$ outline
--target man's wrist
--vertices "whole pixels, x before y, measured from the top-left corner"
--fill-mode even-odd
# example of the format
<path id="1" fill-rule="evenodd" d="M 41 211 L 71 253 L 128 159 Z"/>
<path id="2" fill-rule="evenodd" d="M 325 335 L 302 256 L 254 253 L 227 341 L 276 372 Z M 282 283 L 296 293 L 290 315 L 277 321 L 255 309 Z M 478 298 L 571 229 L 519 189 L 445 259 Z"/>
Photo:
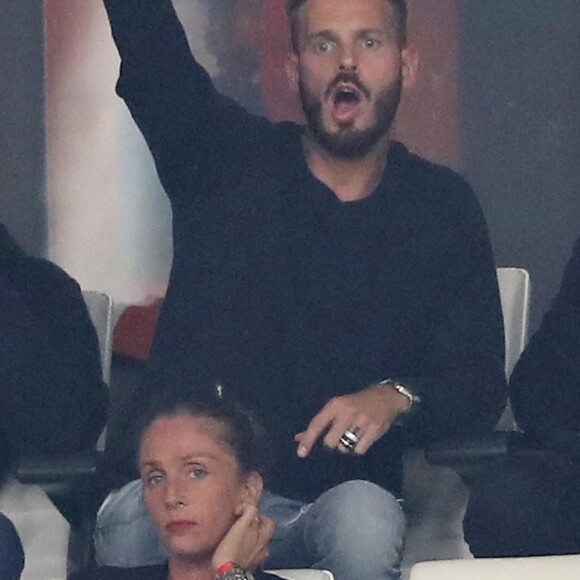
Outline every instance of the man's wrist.
<path id="1" fill-rule="evenodd" d="M 392 388 L 407 399 L 407 408 L 402 412 L 409 412 L 421 402 L 421 398 L 417 395 L 407 386 L 393 379 L 389 378 L 390 379 L 384 379 L 377 384 L 382 387 Z"/>

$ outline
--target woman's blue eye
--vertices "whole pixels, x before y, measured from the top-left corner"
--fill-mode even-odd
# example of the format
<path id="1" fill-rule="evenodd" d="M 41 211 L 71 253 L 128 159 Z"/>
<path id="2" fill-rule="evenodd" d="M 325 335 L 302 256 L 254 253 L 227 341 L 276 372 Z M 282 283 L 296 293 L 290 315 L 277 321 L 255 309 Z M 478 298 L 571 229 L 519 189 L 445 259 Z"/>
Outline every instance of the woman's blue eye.
<path id="1" fill-rule="evenodd" d="M 196 467 L 191 469 L 190 470 L 190 476 L 194 479 L 202 479 L 208 474 L 205 470 L 201 468 Z"/>
<path id="2" fill-rule="evenodd" d="M 379 43 L 376 39 L 370 38 L 368 38 L 364 40 L 364 44 L 365 48 L 371 49 L 376 48 L 379 44 Z"/>
<path id="3" fill-rule="evenodd" d="M 146 479 L 146 483 L 151 486 L 155 486 L 160 484 L 163 480 L 163 476 L 160 474 L 149 474 Z"/>

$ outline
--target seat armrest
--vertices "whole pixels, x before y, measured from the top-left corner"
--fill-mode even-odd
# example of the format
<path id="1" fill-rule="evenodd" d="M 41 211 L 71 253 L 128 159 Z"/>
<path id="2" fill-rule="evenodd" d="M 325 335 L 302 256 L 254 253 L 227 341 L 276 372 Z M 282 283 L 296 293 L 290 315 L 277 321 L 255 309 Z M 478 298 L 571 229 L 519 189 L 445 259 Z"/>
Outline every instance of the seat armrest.
<path id="1" fill-rule="evenodd" d="M 75 483 L 83 479 L 87 480 L 94 478 L 101 460 L 101 454 L 95 451 L 90 452 L 58 456 L 36 456 L 24 457 L 17 461 L 15 476 L 22 483 L 36 484 L 42 486 L 57 483 Z"/>
<path id="2" fill-rule="evenodd" d="M 44 490 L 54 505 L 71 526 L 76 528 L 91 525 L 99 505 L 105 496 L 107 490 L 100 485 L 100 479 L 97 475 L 102 459 L 101 454 L 94 451 L 90 452 L 58 456 L 33 456 L 21 458 L 17 463 L 15 473 L 16 478 L 22 483 L 38 485 Z"/>
<path id="3" fill-rule="evenodd" d="M 489 467 L 499 462 L 507 459 L 508 453 L 522 445 L 522 433 L 515 431 L 496 431 L 483 435 L 470 437 L 446 439 L 432 444 L 425 449 L 425 456 L 430 463 L 449 467 L 455 470 L 465 481 L 475 477 Z"/>

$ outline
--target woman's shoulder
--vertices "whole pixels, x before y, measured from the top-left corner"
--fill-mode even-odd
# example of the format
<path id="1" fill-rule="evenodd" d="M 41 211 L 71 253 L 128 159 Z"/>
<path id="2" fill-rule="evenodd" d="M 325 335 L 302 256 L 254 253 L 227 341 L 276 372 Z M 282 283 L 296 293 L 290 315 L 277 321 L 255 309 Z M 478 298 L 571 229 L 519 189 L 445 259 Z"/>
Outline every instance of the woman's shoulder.
<path id="1" fill-rule="evenodd" d="M 69 577 L 69 580 L 167 580 L 167 570 L 166 566 L 146 566 L 148 567 L 130 568 L 104 567 L 94 568 L 76 573 Z"/>
<path id="2" fill-rule="evenodd" d="M 168 574 L 166 566 L 146 566 L 148 567 L 130 568 L 104 567 L 94 568 L 76 573 L 70 576 L 68 580 L 167 580 Z M 255 580 L 281 580 L 279 576 L 269 573 L 261 571 L 254 572 Z"/>

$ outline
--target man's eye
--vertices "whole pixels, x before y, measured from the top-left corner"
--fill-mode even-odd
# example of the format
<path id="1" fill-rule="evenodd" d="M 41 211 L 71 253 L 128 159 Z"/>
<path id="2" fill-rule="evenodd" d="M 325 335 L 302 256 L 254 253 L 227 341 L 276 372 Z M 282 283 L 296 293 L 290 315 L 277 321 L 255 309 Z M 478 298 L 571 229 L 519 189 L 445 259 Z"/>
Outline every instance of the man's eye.
<path id="1" fill-rule="evenodd" d="M 366 38 L 363 43 L 365 48 L 370 49 L 374 49 L 378 47 L 380 43 L 379 42 L 379 41 L 373 38 Z"/>
<path id="2" fill-rule="evenodd" d="M 319 41 L 314 44 L 314 48 L 315 52 L 320 53 L 325 53 L 329 52 L 331 48 L 331 43 L 328 41 L 326 41 L 322 40 L 324 41 Z"/>

